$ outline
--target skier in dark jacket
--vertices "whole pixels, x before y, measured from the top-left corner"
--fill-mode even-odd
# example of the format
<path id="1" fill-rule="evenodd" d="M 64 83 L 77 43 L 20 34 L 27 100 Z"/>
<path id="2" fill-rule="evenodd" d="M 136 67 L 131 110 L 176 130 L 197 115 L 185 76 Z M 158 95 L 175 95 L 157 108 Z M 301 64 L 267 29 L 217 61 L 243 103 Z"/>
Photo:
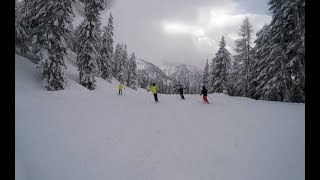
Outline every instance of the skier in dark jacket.
<path id="1" fill-rule="evenodd" d="M 183 93 L 183 86 L 180 84 L 176 90 L 177 91 L 179 91 L 179 93 L 182 99 L 185 99 Z"/>
<path id="2" fill-rule="evenodd" d="M 209 103 L 207 99 L 207 90 L 204 85 L 203 87 L 202 85 L 202 90 L 200 96 L 203 95 L 203 98 L 204 102 Z"/>

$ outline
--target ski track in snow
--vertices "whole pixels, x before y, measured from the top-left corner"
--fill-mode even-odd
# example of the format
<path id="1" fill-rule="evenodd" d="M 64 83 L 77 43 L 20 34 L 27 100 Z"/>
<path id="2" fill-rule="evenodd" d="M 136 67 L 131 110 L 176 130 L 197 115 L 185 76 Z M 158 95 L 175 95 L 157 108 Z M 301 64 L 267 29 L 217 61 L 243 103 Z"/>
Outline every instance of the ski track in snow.
<path id="1" fill-rule="evenodd" d="M 185 95 L 186 100 L 182 100 L 178 94 L 170 95 L 158 94 L 159 103 L 154 102 L 152 94 L 142 89 L 135 91 L 128 88 L 124 89 L 122 97 L 118 95 L 117 88 L 118 83 L 115 79 L 110 83 L 97 77 L 97 90 L 90 91 L 78 84 L 78 74 L 77 69 L 72 63 L 73 55 L 68 58 L 66 75 L 69 80 L 69 87 L 64 91 L 47 92 L 40 84 L 40 73 L 31 62 L 20 56 L 16 55 L 15 80 L 15 117 L 16 173 L 16 179 L 49 180 L 103 180 L 107 179 L 112 180 L 126 179 L 135 180 L 199 180 L 300 180 L 304 179 L 305 173 L 304 141 L 305 135 L 304 104 L 299 104 L 263 101 L 259 101 L 241 97 L 232 97 L 222 94 L 210 94 L 208 99 L 212 104 L 203 104 L 201 95 Z"/>

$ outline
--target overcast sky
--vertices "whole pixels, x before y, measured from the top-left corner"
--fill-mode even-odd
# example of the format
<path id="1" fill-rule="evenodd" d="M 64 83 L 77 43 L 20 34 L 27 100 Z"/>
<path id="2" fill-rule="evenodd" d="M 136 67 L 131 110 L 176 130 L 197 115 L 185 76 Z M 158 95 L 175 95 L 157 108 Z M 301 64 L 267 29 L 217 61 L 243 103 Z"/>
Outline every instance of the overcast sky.
<path id="1" fill-rule="evenodd" d="M 202 69 L 207 59 L 211 60 L 215 55 L 218 49 L 218 45 L 222 35 L 224 35 L 226 40 L 228 50 L 233 53 L 235 39 L 237 39 L 237 33 L 244 18 L 248 16 L 254 30 L 253 35 L 265 24 L 271 21 L 271 15 L 268 9 L 267 0 L 115 0 L 111 9 L 114 20 L 114 28 L 115 42 L 126 43 L 130 54 L 134 51 L 137 57 L 141 58 L 158 65 L 164 62 L 189 64 L 194 65 Z M 107 24 L 107 20 L 109 15 L 109 10 L 101 13 L 103 26 Z"/>

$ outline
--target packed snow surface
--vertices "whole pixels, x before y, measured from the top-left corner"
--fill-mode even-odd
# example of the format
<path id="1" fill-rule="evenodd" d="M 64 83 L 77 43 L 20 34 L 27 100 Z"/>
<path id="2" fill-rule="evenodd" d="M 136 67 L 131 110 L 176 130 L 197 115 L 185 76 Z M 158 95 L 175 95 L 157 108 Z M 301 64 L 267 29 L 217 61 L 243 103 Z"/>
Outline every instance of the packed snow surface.
<path id="1" fill-rule="evenodd" d="M 66 90 L 50 92 L 45 90 L 41 85 L 40 73 L 28 59 L 16 55 L 15 68 L 15 113 L 16 179 L 25 180 L 154 180 L 303 180 L 305 176 L 305 105 L 301 104 L 261 101 L 240 97 L 232 97 L 222 94 L 209 94 L 210 104 L 203 104 L 199 95 L 185 95 L 186 100 L 182 100 L 178 95 L 167 95 L 159 94 L 159 103 L 155 103 L 151 94 L 142 89 L 136 91 L 126 88 L 121 97 L 117 93 L 117 80 L 110 83 L 97 77 L 97 89 L 92 91 L 88 90 L 79 84 L 77 69 L 74 65 L 74 56 L 69 56 L 66 73 L 70 84 Z"/>

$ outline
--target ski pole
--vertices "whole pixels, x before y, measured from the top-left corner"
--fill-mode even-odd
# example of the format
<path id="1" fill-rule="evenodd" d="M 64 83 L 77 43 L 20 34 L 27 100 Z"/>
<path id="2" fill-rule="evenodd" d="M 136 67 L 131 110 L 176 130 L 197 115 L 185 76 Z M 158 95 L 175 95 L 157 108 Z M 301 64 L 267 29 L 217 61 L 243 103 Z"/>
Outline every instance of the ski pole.
<path id="1" fill-rule="evenodd" d="M 144 89 L 147 91 L 145 95 L 145 99 L 144 97 L 145 100 L 144 101 L 146 104 L 146 101 L 148 93 L 147 89 Z"/>
<path id="2" fill-rule="evenodd" d="M 212 101 L 214 100 L 209 97 L 211 96 L 208 96 L 211 101 L 212 99 Z"/>
<path id="3" fill-rule="evenodd" d="M 146 103 L 146 98 L 147 94 L 146 93 L 144 100 L 145 105 Z"/>
<path id="4" fill-rule="evenodd" d="M 147 102 L 146 99 L 147 101 L 148 91 L 145 96 L 145 102 L 144 100 L 145 104 Z"/>
<path id="5" fill-rule="evenodd" d="M 205 101 L 203 99 L 202 95 L 200 95 L 201 101 L 202 102 L 204 103 Z"/>

